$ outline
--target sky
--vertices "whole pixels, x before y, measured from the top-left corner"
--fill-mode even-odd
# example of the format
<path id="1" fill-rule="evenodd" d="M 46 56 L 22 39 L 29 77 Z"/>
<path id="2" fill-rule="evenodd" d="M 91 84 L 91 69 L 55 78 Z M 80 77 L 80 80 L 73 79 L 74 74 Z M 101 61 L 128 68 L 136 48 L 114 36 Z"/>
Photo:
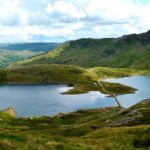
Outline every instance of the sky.
<path id="1" fill-rule="evenodd" d="M 121 36 L 125 34 L 140 33 L 150 30 L 150 0 L 0 0 L 0 43 L 5 43 L 12 42 L 10 43 L 20 42 L 60 42 L 82 38 L 96 38 L 117 37 Z"/>

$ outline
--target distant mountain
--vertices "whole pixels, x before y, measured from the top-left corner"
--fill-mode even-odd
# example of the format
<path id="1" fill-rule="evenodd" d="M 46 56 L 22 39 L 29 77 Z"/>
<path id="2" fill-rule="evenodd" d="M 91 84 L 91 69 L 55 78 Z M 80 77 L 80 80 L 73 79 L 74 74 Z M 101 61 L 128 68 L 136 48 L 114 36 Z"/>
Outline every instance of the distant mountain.
<path id="1" fill-rule="evenodd" d="M 33 52 L 29 51 L 24 51 L 26 50 L 22 51 L 12 51 L 4 50 L 0 50 L 0 67 L 5 67 L 11 63 L 22 60 L 26 59 L 33 56 L 33 55 L 37 55 L 38 53 Z"/>
<path id="2" fill-rule="evenodd" d="M 8 43 L 0 44 L 0 49 L 4 49 L 13 51 L 28 50 L 36 52 L 38 51 L 42 52 L 45 51 L 43 52 L 49 51 L 59 46 L 61 44 L 59 43 L 44 43 L 40 42 L 38 43 L 13 43 L 15 44 Z"/>
<path id="3" fill-rule="evenodd" d="M 18 43 L 12 44 L 8 43 L 0 44 L 0 67 L 5 67 L 11 63 L 13 63 L 17 61 L 21 61 L 22 60 L 27 59 L 35 55 L 42 53 L 44 53 L 53 49 L 59 46 L 61 44 L 59 43 L 44 43 L 40 42 L 42 43 Z"/>
<path id="4" fill-rule="evenodd" d="M 149 63 L 150 57 L 150 31 L 148 31 L 148 32 L 140 34 L 135 34 L 127 35 L 117 38 L 92 39 L 91 38 L 75 40 L 76 41 L 69 41 L 61 45 L 55 49 L 44 54 L 43 54 L 33 57 L 30 59 L 15 63 L 11 66 L 23 65 L 22 66 L 37 64 L 67 64 L 83 66 L 88 67 L 102 66 L 117 67 L 124 67 L 143 68 L 150 69 L 150 61 Z"/>

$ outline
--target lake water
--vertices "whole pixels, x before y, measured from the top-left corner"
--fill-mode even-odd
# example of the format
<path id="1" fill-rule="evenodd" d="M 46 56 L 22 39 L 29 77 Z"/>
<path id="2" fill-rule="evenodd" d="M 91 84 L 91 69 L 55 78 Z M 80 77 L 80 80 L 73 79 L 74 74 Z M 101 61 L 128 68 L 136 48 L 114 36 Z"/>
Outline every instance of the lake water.
<path id="1" fill-rule="evenodd" d="M 127 77 L 116 79 L 107 79 L 104 81 L 110 82 L 114 82 L 115 84 L 115 82 L 130 86 L 135 88 L 138 89 L 135 93 L 131 94 L 126 94 L 118 96 L 118 98 L 123 107 L 127 108 L 141 101 L 142 100 L 150 98 L 150 76 L 133 76 L 131 77 Z"/>
<path id="2" fill-rule="evenodd" d="M 0 86 L 0 108 L 1 110 L 6 108 L 10 106 L 14 108 L 15 109 L 17 113 L 17 117 L 21 117 L 42 116 L 50 116 L 55 115 L 60 112 L 69 112 L 79 110 L 77 109 L 95 108 L 111 106 L 116 106 L 116 103 L 114 99 L 110 97 L 107 97 L 99 92 L 90 92 L 85 94 L 71 95 L 63 95 L 59 93 L 66 91 L 71 88 L 66 85 L 51 85 L 45 84 L 47 85 L 6 85 Z M 118 96 L 119 99 L 122 106 L 127 107 L 131 106 L 146 98 L 150 98 L 150 87 L 149 89 L 150 81 L 150 77 L 146 76 L 136 76 L 132 77 L 128 77 L 119 79 L 109 79 L 106 81 L 113 82 L 117 82 L 132 86 L 138 89 L 140 89 L 133 94 L 127 94 Z"/>

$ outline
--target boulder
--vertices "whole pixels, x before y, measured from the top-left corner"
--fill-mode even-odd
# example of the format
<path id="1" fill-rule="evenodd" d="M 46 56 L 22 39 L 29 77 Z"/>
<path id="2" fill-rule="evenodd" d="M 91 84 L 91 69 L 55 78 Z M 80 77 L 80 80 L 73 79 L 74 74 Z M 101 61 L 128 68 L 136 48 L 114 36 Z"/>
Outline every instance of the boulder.
<path id="1" fill-rule="evenodd" d="M 9 107 L 2 112 L 4 112 L 11 116 L 12 118 L 16 118 L 16 113 L 13 107 Z"/>

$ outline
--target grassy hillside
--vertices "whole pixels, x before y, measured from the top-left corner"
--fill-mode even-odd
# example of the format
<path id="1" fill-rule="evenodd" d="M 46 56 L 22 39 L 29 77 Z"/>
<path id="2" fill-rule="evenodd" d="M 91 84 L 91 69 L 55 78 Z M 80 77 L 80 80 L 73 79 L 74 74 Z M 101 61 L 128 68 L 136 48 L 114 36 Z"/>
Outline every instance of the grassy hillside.
<path id="1" fill-rule="evenodd" d="M 124 150 L 122 149 L 131 150 L 147 150 L 149 146 L 150 140 L 150 99 L 142 102 L 128 109 L 124 110 L 117 107 L 113 107 L 94 109 L 81 110 L 67 114 L 63 114 L 61 113 L 56 116 L 52 117 L 42 117 L 22 118 L 14 119 L 15 113 L 12 108 L 7 109 L 4 111 L 0 112 L 0 149 L 9 150 L 15 150 L 19 149 L 24 150 L 31 149 L 29 150 L 34 150 L 38 149 L 43 150 Z"/>
<path id="2" fill-rule="evenodd" d="M 150 57 L 150 31 L 147 32 L 142 34 L 137 34 L 127 35 L 119 38 L 97 39 L 81 39 L 73 41 L 70 41 L 65 43 L 59 47 L 45 54 L 40 55 L 36 57 L 26 60 L 12 64 L 11 66 L 23 66 L 35 64 L 68 64 L 81 66 L 88 67 L 102 66 L 113 67 L 123 67 L 142 68 L 150 69 L 150 65 L 149 61 Z"/>
<path id="3" fill-rule="evenodd" d="M 19 52 L 15 51 L 1 50 L 0 51 L 0 67 L 5 67 L 11 63 L 22 60 L 26 59 L 33 56 L 33 55 L 37 54 L 37 53 L 29 51 L 17 51 Z"/>
<path id="4" fill-rule="evenodd" d="M 0 83 L 5 84 L 29 84 L 50 83 L 58 83 L 69 84 L 73 86 L 74 88 L 67 92 L 67 94 L 71 94 L 84 93 L 90 91 L 99 91 L 103 93 L 107 93 L 103 90 L 103 88 L 98 85 L 97 82 L 98 79 L 102 79 L 110 77 L 120 77 L 133 75 L 140 74 L 150 74 L 150 72 L 142 70 L 142 71 L 130 69 L 115 69 L 99 67 L 86 69 L 81 67 L 74 66 L 68 65 L 58 65 L 56 64 L 46 65 L 42 64 L 44 65 L 36 65 L 23 67 L 11 68 L 1 69 L 0 72 Z M 101 81 L 104 87 L 109 91 L 117 94 L 130 93 L 134 92 L 136 89 L 130 87 L 115 83 L 109 83 L 102 81 Z"/>

